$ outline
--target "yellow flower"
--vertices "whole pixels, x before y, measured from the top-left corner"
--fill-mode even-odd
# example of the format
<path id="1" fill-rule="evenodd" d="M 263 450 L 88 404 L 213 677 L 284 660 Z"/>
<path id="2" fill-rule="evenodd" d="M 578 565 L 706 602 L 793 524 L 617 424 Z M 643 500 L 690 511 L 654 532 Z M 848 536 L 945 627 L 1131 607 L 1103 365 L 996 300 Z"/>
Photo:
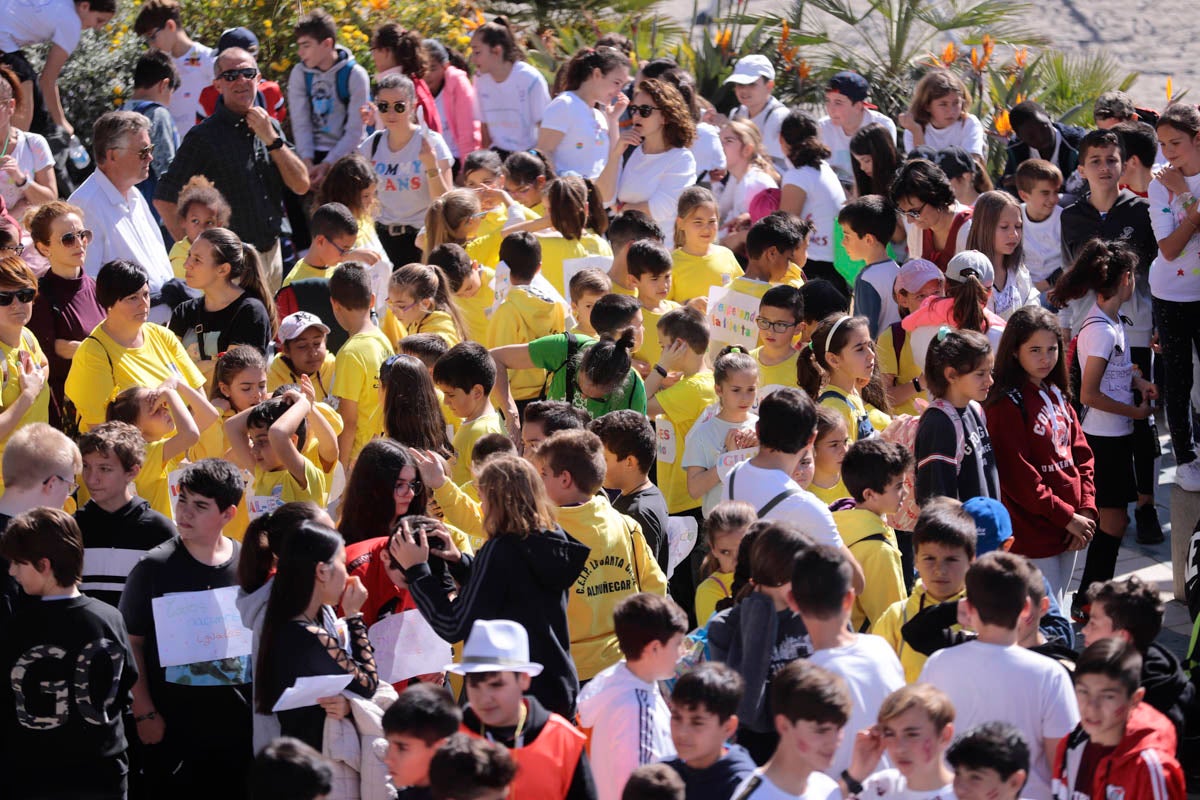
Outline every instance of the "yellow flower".
<path id="1" fill-rule="evenodd" d="M 380 12 L 386 10 L 389 4 L 389 0 L 369 0 L 369 7 L 373 10 Z"/>
<path id="2" fill-rule="evenodd" d="M 958 52 L 956 47 L 953 42 L 946 44 L 941 56 L 941 62 L 946 66 L 952 66 L 958 58 Z"/>
<path id="3" fill-rule="evenodd" d="M 273 23 L 271 19 L 266 19 L 263 21 L 263 25 L 268 35 L 269 35 L 273 26 Z M 264 0 L 256 0 L 256 6 L 262 3 Z"/>
<path id="4" fill-rule="evenodd" d="M 1166 79 L 1165 89 L 1166 88 L 1167 103 L 1170 104 L 1173 98 L 1173 77 L 1169 75 Z"/>
<path id="5" fill-rule="evenodd" d="M 1009 119 L 1009 111 L 1001 109 L 995 116 L 993 122 L 993 126 L 997 133 L 1006 137 L 1012 134 L 1012 128 Z"/>

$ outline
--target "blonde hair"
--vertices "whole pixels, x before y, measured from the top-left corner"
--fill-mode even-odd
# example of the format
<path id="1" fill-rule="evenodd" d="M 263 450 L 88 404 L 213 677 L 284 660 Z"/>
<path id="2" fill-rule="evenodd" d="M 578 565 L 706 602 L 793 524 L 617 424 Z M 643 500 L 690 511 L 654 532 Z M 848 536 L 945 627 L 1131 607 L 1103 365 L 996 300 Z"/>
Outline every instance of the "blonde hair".
<path id="1" fill-rule="evenodd" d="M 425 219 L 425 241 L 422 257 L 423 261 L 428 262 L 430 254 L 434 248 L 444 243 L 466 244 L 454 234 L 462 225 L 481 210 L 481 204 L 475 192 L 465 189 L 454 189 L 434 200 L 428 208 Z"/>
<path id="2" fill-rule="evenodd" d="M 482 524 L 489 538 L 501 535 L 517 535 L 523 538 L 556 527 L 554 511 L 538 472 L 530 463 L 515 455 L 498 455 L 487 459 L 476 482 L 480 497 L 487 505 Z"/>
<path id="3" fill-rule="evenodd" d="M 52 477 L 78 476 L 82 469 L 82 461 L 79 449 L 69 437 L 45 423 L 37 422 L 24 425 L 7 441 L 0 464 L 5 484 L 9 490 L 33 488 Z"/>
<path id="4" fill-rule="evenodd" d="M 877 716 L 877 722 L 881 724 L 900 716 L 911 708 L 919 708 L 928 715 L 936 730 L 940 732 L 955 720 L 955 710 L 951 700 L 943 691 L 928 683 L 919 683 L 904 686 L 888 695 L 880 706 Z"/>
<path id="5" fill-rule="evenodd" d="M 969 91 L 963 81 L 949 70 L 935 69 L 921 78 L 914 89 L 910 112 L 917 123 L 923 126 L 928 124 L 931 120 L 929 108 L 933 101 L 955 93 L 959 94 L 963 100 L 963 107 L 960 119 L 966 119 L 972 99 Z"/>
<path id="6" fill-rule="evenodd" d="M 761 170 L 770 176 L 778 183 L 781 177 L 764 150 L 762 135 L 756 125 L 748 119 L 744 118 L 730 120 L 722 126 L 721 131 L 729 130 L 740 141 L 742 145 L 751 147 L 753 151 L 749 161 L 750 167 Z"/>
<path id="7" fill-rule="evenodd" d="M 468 341 L 464 323 L 452 300 L 452 294 L 447 277 L 439 267 L 425 264 L 411 263 L 396 269 L 391 276 L 389 285 L 407 290 L 412 294 L 415 301 L 432 300 L 434 309 L 448 314 L 452 319 L 459 341 Z"/>
<path id="8" fill-rule="evenodd" d="M 719 207 L 715 197 L 709 189 L 702 186 L 690 186 L 680 194 L 677 205 L 677 215 L 674 225 L 674 244 L 676 248 L 683 248 L 686 242 L 684 228 L 681 221 L 694 210 L 705 205 L 710 205 L 719 212 Z"/>

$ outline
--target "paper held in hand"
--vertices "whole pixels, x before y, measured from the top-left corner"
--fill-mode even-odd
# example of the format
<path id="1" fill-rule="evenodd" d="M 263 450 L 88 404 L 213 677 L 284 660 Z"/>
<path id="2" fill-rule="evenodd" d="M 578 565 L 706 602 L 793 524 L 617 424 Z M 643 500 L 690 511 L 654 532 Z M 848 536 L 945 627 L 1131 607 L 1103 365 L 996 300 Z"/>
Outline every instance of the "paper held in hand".
<path id="1" fill-rule="evenodd" d="M 294 685 L 285 689 L 271 710 L 276 713 L 284 711 L 317 705 L 320 698 L 337 696 L 348 686 L 352 678 L 350 674 L 344 674 L 298 677 Z"/>
<path id="2" fill-rule="evenodd" d="M 152 599 L 152 607 L 160 665 L 165 667 L 222 660 L 228 658 L 250 655 L 252 647 L 252 632 L 242 624 L 241 617 L 236 605 L 238 587 L 231 586 L 218 589 L 171 594 Z"/>
<path id="3" fill-rule="evenodd" d="M 368 630 L 368 636 L 374 649 L 377 671 L 380 678 L 390 683 L 396 683 L 416 676 L 442 672 L 453 659 L 450 644 L 439 637 L 415 608 L 382 619 Z"/>
<path id="4" fill-rule="evenodd" d="M 741 346 L 748 350 L 757 346 L 759 332 L 755 321 L 760 303 L 759 299 L 723 286 L 712 286 L 709 291 L 706 315 L 712 341 Z"/>

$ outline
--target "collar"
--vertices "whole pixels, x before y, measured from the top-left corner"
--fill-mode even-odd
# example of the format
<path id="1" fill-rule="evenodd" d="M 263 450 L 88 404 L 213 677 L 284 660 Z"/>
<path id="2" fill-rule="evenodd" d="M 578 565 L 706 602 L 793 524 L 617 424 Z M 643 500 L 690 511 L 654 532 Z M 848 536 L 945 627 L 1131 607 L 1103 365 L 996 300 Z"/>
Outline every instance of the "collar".
<path id="1" fill-rule="evenodd" d="M 97 168 L 92 174 L 100 191 L 113 206 L 120 206 L 127 209 L 133 205 L 136 200 L 131 196 L 139 193 L 135 186 L 129 189 L 129 196 L 123 196 L 112 181 L 101 169 Z"/>
<path id="2" fill-rule="evenodd" d="M 226 107 L 223 98 L 218 97 L 215 109 L 211 118 L 219 121 L 223 124 L 228 125 L 235 128 L 240 126 L 249 129 L 245 120 L 245 116 L 236 114 Z"/>

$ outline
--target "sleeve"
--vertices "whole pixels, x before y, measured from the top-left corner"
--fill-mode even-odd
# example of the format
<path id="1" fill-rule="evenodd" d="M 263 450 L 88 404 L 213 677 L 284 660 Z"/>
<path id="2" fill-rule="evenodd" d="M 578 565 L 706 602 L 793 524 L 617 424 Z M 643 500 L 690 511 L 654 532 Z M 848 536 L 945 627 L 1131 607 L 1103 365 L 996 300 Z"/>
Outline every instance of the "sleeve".
<path id="1" fill-rule="evenodd" d="M 968 114 L 964 127 L 964 137 L 963 148 L 973 155 L 986 159 L 987 153 L 984 131 L 979 119 L 974 114 Z"/>
<path id="2" fill-rule="evenodd" d="M 957 435 L 953 424 L 943 411 L 927 409 L 922 415 L 918 424 L 915 446 L 916 469 L 915 476 L 915 487 L 917 503 L 922 506 L 930 497 L 943 496 L 958 499 L 957 479 L 958 475 L 957 446 Z"/>
<path id="3" fill-rule="evenodd" d="M 662 408 L 664 414 L 671 420 L 686 420 L 691 414 L 692 407 L 697 399 L 694 385 L 690 381 L 682 380 L 658 392 L 655 396 Z"/>
<path id="4" fill-rule="evenodd" d="M 1089 324 L 1082 327 L 1077 336 L 1077 349 L 1081 369 L 1086 368 L 1087 358 L 1097 357 L 1107 361 L 1111 358 L 1116 342 L 1116 335 L 1109 324 Z"/>
<path id="5" fill-rule="evenodd" d="M 657 176 L 655 188 L 648 201 L 650 215 L 655 221 L 672 220 L 676 217 L 679 195 L 696 180 L 695 158 L 689 150 L 680 148 L 676 150 L 670 166 L 667 171 Z"/>
<path id="6" fill-rule="evenodd" d="M 431 149 L 433 150 L 436 159 L 440 162 L 449 162 L 453 161 L 453 157 L 445 138 L 441 133 L 430 131 L 430 137 Z"/>
<path id="7" fill-rule="evenodd" d="M 409 590 L 420 612 L 437 634 L 446 641 L 455 642 L 466 639 L 474 621 L 502 607 L 505 593 L 516 571 L 504 564 L 505 559 L 493 542 L 489 542 L 480 551 L 471 564 L 470 578 L 453 600 L 449 598 L 441 578 L 432 573 L 427 563 L 418 564 L 404 572 Z"/>
<path id="8" fill-rule="evenodd" d="M 486 540 L 483 525 L 483 518 L 480 504 L 472 498 L 451 480 L 447 479 L 443 485 L 434 490 L 434 498 L 442 510 L 446 522 L 480 541 Z"/>
<path id="9" fill-rule="evenodd" d="M 160 176 L 165 174 L 174 158 L 177 144 L 177 136 L 173 120 L 169 110 L 162 106 L 157 106 L 153 110 L 151 118 L 151 138 L 154 149 L 152 166 L 156 175 Z"/>
<path id="10" fill-rule="evenodd" d="M 189 328 L 193 327 L 192 321 L 193 313 L 196 307 L 197 301 L 193 300 L 186 300 L 173 308 L 167 326 L 171 333 L 182 340 L 185 333 Z"/>
<path id="11" fill-rule="evenodd" d="M 633 553 L 639 579 L 640 591 L 663 596 L 667 595 L 667 580 L 665 574 L 656 561 L 644 535 L 638 523 L 630 518 L 623 517 L 631 532 Z"/>
<path id="12" fill-rule="evenodd" d="M 1057 668 L 1046 672 L 1046 694 L 1041 705 L 1043 712 L 1041 734 L 1043 738 L 1055 739 L 1063 737 L 1070 733 L 1080 721 L 1080 716 L 1070 674 L 1065 669 Z"/>
<path id="13" fill-rule="evenodd" d="M 926 607 L 901 627 L 900 632 L 904 643 L 919 653 L 928 656 L 941 649 L 959 644 L 967 639 L 963 633 L 952 630 L 957 622 L 957 600 Z"/>
<path id="14" fill-rule="evenodd" d="M 697 588 L 695 595 L 695 610 L 697 621 L 702 628 L 715 611 L 716 604 L 727 596 L 715 580 L 704 579 Z"/>
<path id="15" fill-rule="evenodd" d="M 644 383 L 635 370 L 631 369 L 630 373 L 634 381 L 634 385 L 630 397 L 629 408 L 642 414 L 646 414 L 648 406 L 647 398 Z"/>
<path id="16" fill-rule="evenodd" d="M 1135 765 L 1138 775 L 1137 779 L 1130 782 L 1132 790 L 1125 794 L 1126 800 L 1180 800 L 1187 796 L 1184 774 L 1179 761 L 1169 753 L 1163 753 L 1153 747 L 1139 752 Z M 1065 741 L 1060 744 L 1060 748 L 1067 746 Z"/>
<path id="17" fill-rule="evenodd" d="M 54 342 L 57 337 L 55 325 L 55 315 L 49 299 L 39 286 L 39 291 L 32 308 L 30 321 L 27 325 L 28 329 L 33 333 L 44 351 L 53 352 Z"/>
<path id="18" fill-rule="evenodd" d="M 287 102 L 292 111 L 291 117 L 293 138 L 297 153 L 302 159 L 311 160 L 314 156 L 314 141 L 311 116 L 311 105 L 307 94 L 303 64 L 296 64 L 290 73 L 287 85 Z"/>
<path id="19" fill-rule="evenodd" d="M 546 370 L 556 370 L 567 358 L 567 342 L 565 334 L 554 334 L 536 339 L 528 343 L 530 358 L 535 367 Z M 581 350 L 584 343 L 580 342 Z"/>
<path id="20" fill-rule="evenodd" d="M 1151 224 L 1156 241 L 1161 241 L 1169 236 L 1174 231 L 1178 224 L 1175 215 L 1176 200 L 1171 194 L 1158 180 L 1153 180 L 1148 187 L 1148 197 L 1150 208 Z"/>
<path id="21" fill-rule="evenodd" d="M 785 518 L 789 517 L 809 536 L 818 543 L 840 549 L 844 543 L 832 515 L 827 506 L 805 491 L 803 495 L 791 498 L 784 506 L 789 509 L 789 514 L 777 515 Z"/>
<path id="22" fill-rule="evenodd" d="M 709 433 L 710 422 L 706 421 L 695 424 L 685 438 L 683 457 L 680 464 L 685 470 L 689 467 L 702 467 L 709 470 L 716 465 L 717 458 L 725 451 L 716 449 Z"/>
<path id="23" fill-rule="evenodd" d="M 1008 503 L 1029 511 L 1047 520 L 1057 528 L 1064 529 L 1071 519 L 1076 510 L 1061 499 L 1042 481 L 1041 472 L 1031 461 L 1030 448 L 1030 432 L 1016 405 L 1005 395 L 987 411 L 987 424 L 1000 478 L 1004 500 Z"/>
<path id="24" fill-rule="evenodd" d="M 585 748 L 581 753 L 576 765 L 569 788 L 564 800 L 597 800 L 597 791 L 588 755 Z"/>
<path id="25" fill-rule="evenodd" d="M 373 696 L 379 685 L 372 647 L 368 637 L 366 624 L 360 615 L 346 619 L 352 653 L 341 648 L 341 642 L 319 626 L 313 625 L 305 626 L 305 630 L 312 635 L 313 642 L 316 646 L 310 664 L 321 668 L 308 674 L 314 675 L 346 673 L 353 677 L 346 689 L 366 698 Z"/>
<path id="26" fill-rule="evenodd" d="M 101 343 L 93 339 L 85 339 L 77 350 L 66 379 L 65 394 L 75 405 L 84 427 L 92 427 L 105 421 L 107 405 L 115 384 L 114 365 L 111 366 Z"/>
<path id="27" fill-rule="evenodd" d="M 479 117 L 476 112 L 475 89 L 467 75 L 455 69 L 447 68 L 446 73 L 446 86 L 444 90 L 450 92 L 446 102 L 454 108 L 448 110 L 448 115 L 454 120 L 450 127 L 450 133 L 454 136 L 460 154 L 470 153 L 480 148 L 481 136 Z"/>
<path id="28" fill-rule="evenodd" d="M 336 362 L 334 380 L 330 391 L 335 397 L 348 399 L 353 402 L 359 401 L 367 381 L 366 370 L 361 360 L 352 352 L 339 352 Z"/>
<path id="29" fill-rule="evenodd" d="M 559 96 L 549 103 L 542 116 L 541 127 L 551 130 L 566 133 L 570 128 L 569 98 L 564 94 Z"/>
<path id="30" fill-rule="evenodd" d="M 1094 476 L 1095 472 L 1094 454 L 1087 442 L 1078 418 L 1073 408 L 1068 404 L 1067 408 L 1070 418 L 1070 424 L 1072 435 L 1072 453 L 1074 462 L 1079 473 L 1081 485 L 1081 496 L 1080 509 L 1097 510 L 1096 502 Z M 996 441 L 993 437 L 993 448 Z"/>
<path id="31" fill-rule="evenodd" d="M 636 503 L 627 513 L 637 522 L 640 527 L 651 554 L 662 570 L 666 573 L 667 539 L 667 533 L 659 516 L 655 514 L 653 509 Z"/>
<path id="32" fill-rule="evenodd" d="M 73 53 L 80 41 L 82 34 L 82 24 L 78 17 L 67 14 L 65 19 L 59 19 L 50 40 L 54 44 L 60 46 L 69 54 Z"/>
<path id="33" fill-rule="evenodd" d="M 183 140 L 176 151 L 175 156 L 165 174 L 160 177 L 155 189 L 154 198 L 173 203 L 177 202 L 183 187 L 194 175 L 202 173 L 211 160 L 208 143 L 203 134 L 198 128 L 194 128 Z"/>
<path id="34" fill-rule="evenodd" d="M 342 137 L 326 156 L 326 161 L 331 164 L 341 157 L 353 153 L 364 136 L 364 125 L 359 109 L 369 101 L 369 76 L 363 67 L 356 64 L 351 70 L 349 81 L 350 98 L 346 110 L 346 122 Z"/>
<path id="35" fill-rule="evenodd" d="M 606 797 L 620 797 L 633 771 L 644 764 L 651 763 L 654 753 L 646 744 L 653 740 L 652 717 L 642 710 L 644 704 L 653 704 L 653 698 L 644 698 L 644 690 L 636 689 L 635 693 L 642 696 L 625 700 L 626 707 L 608 707 L 600 723 L 592 729 L 592 741 L 605 742 L 604 767 L 597 779 Z"/>
<path id="36" fill-rule="evenodd" d="M 47 141 L 42 135 L 27 133 L 24 139 L 33 171 L 38 171 L 54 165 L 54 159 L 52 151 Z M 172 142 L 172 154 L 175 149 Z"/>
<path id="37" fill-rule="evenodd" d="M 206 379 L 189 356 L 180 339 L 173 335 L 166 329 L 155 325 L 148 334 L 154 337 L 167 351 L 164 357 L 179 372 L 181 377 L 194 389 L 199 389 L 205 385 Z"/>
<path id="38" fill-rule="evenodd" d="M 878 292 L 874 286 L 863 277 L 863 273 L 860 273 L 854 285 L 854 309 L 856 314 L 867 318 L 870 336 L 875 341 L 878 337 L 883 304 Z"/>
<path id="39" fill-rule="evenodd" d="M 909 153 L 913 148 L 913 136 L 910 130 L 906 128 L 903 133 L 903 145 L 904 149 L 903 153 Z"/>
<path id="40" fill-rule="evenodd" d="M 104 225 L 94 223 L 96 218 L 92 217 L 93 240 L 85 252 L 83 271 L 94 278 L 98 275 L 100 268 L 112 258 L 109 253 L 108 240 L 109 236 L 112 232 Z M 89 210 L 84 203 L 77 203 L 84 212 L 84 220 L 89 219 Z M 76 202 L 73 194 L 71 201 Z"/>
<path id="41" fill-rule="evenodd" d="M 901 372 L 895 349 L 895 330 L 889 325 L 881 331 L 877 340 L 876 359 L 881 374 L 893 376 L 898 378 Z"/>
<path id="42" fill-rule="evenodd" d="M 867 620 L 872 621 L 880 616 L 894 603 L 908 598 L 903 578 L 903 571 L 900 553 L 897 548 L 883 542 L 869 542 L 870 546 L 861 558 L 855 553 L 864 572 L 866 584 L 866 589 L 858 598 Z M 865 548 L 858 548 L 861 553 Z"/>
<path id="43" fill-rule="evenodd" d="M 131 570 L 122 591 L 118 606 L 130 635 L 145 637 L 152 631 L 153 625 L 151 601 L 152 574 L 155 564 L 143 558 Z"/>

